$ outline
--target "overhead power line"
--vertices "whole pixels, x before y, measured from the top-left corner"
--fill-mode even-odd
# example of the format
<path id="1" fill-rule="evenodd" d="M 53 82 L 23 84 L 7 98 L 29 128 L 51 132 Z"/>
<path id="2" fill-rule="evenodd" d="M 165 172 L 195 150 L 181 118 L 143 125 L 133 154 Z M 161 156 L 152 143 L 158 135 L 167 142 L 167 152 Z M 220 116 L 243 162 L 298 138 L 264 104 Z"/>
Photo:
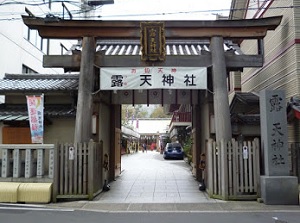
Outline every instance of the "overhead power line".
<path id="1" fill-rule="evenodd" d="M 186 14 L 194 14 L 198 13 L 209 14 L 217 14 L 222 12 L 237 11 L 255 11 L 268 9 L 269 10 L 287 9 L 300 8 L 300 6 L 296 6 L 292 5 L 288 6 L 260 7 L 240 8 L 234 9 L 217 9 L 203 10 L 183 11 L 171 12 L 149 13 L 127 14 L 114 14 L 102 16 L 103 15 L 93 16 L 88 16 L 88 17 L 81 15 L 85 12 L 81 8 L 81 3 L 79 3 L 79 0 L 69 0 L 65 1 L 61 0 L 53 0 L 52 3 L 69 3 L 79 7 L 79 9 L 75 10 L 70 10 L 70 12 L 74 17 L 74 19 L 83 19 L 85 18 L 90 19 L 95 18 L 93 19 L 100 18 L 109 18 L 113 17 L 115 18 L 130 17 L 153 16 L 161 16 Z M 48 4 L 50 2 L 44 1 L 28 3 L 17 1 L 5 1 L 0 4 L 0 7 L 5 5 L 20 4 L 22 5 L 37 6 Z M 20 17 L 12 18 L 6 18 L 0 19 L 0 21 L 9 20 L 14 20 L 21 19 Z M 63 12 L 50 12 L 58 17 L 63 15 Z M 102 6 L 98 6 L 98 7 L 90 9 L 86 9 L 87 11 L 100 9 L 99 8 Z M 48 14 L 44 13 L 35 16 L 39 17 L 44 17 Z M 3 13 L 12 13 L 10 12 L 0 12 Z M 15 16 L 19 16 L 22 14 L 18 14 Z M 274 0 L 277 1 L 283 1 L 281 0 Z M 76 15 L 80 15 L 77 18 Z"/>

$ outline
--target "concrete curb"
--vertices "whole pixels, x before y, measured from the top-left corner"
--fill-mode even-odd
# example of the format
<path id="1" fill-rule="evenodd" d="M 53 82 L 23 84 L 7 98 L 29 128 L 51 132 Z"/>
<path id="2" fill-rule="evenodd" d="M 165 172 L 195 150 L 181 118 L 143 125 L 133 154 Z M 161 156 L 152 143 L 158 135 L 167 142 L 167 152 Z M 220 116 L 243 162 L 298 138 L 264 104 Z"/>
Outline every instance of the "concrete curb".
<path id="1" fill-rule="evenodd" d="M 85 201 L 79 202 L 70 202 L 51 204 L 47 205 L 47 207 L 66 208 L 71 208 L 76 210 L 80 210 L 102 212 L 207 212 L 211 213 L 224 212 L 266 212 L 264 211 L 273 212 L 285 211 L 292 212 L 300 212 L 299 205 L 267 205 L 253 201 L 254 202 L 242 201 L 225 202 L 209 203 L 101 203 Z"/>

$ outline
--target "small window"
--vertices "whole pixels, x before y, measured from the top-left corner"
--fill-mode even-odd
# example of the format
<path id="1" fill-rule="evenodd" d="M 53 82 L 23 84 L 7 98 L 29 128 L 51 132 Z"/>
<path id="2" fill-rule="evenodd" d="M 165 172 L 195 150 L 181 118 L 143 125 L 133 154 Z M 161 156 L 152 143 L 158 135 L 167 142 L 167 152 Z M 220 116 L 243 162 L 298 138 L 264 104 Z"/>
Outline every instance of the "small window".
<path id="1" fill-rule="evenodd" d="M 25 65 L 22 65 L 22 73 L 25 74 L 37 74 L 37 72 Z"/>

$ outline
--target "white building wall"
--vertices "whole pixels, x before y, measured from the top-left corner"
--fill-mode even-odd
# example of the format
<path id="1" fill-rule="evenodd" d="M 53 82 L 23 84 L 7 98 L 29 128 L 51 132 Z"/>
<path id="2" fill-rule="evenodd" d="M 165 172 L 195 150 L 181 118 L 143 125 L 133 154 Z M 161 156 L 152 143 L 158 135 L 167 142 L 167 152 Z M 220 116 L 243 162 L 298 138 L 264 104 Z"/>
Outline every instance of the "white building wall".
<path id="1" fill-rule="evenodd" d="M 36 4 L 44 1 L 26 0 L 21 1 L 15 4 L 8 4 L 14 1 L 6 1 L 0 0 L 0 78 L 2 78 L 7 73 L 22 74 L 22 65 L 24 65 L 38 73 L 45 74 L 55 74 L 65 72 L 60 68 L 56 69 L 48 68 L 44 68 L 42 63 L 43 59 L 43 55 L 47 53 L 47 40 L 43 39 L 43 50 L 41 50 L 41 38 L 35 29 L 30 32 L 30 43 L 27 39 L 28 35 L 28 27 L 24 25 L 21 15 L 27 15 L 24 8 L 26 7 L 36 16 L 45 17 L 50 11 L 47 2 L 44 4 L 40 4 L 35 6 L 31 5 L 26 5 L 26 3 Z M 66 47 L 70 47 L 73 42 L 68 40 L 50 40 L 50 52 L 53 54 L 60 54 L 61 49 L 60 45 L 61 41 Z M 61 7 L 60 11 L 62 11 Z"/>
<path id="2" fill-rule="evenodd" d="M 136 124 L 137 120 L 136 119 L 131 122 L 134 130 L 135 131 L 142 135 L 153 134 L 153 135 L 158 134 L 163 134 L 168 132 L 169 130 L 169 126 L 171 122 L 171 120 L 170 118 L 154 119 L 148 118 L 150 119 L 139 119 L 138 121 L 138 125 Z"/>

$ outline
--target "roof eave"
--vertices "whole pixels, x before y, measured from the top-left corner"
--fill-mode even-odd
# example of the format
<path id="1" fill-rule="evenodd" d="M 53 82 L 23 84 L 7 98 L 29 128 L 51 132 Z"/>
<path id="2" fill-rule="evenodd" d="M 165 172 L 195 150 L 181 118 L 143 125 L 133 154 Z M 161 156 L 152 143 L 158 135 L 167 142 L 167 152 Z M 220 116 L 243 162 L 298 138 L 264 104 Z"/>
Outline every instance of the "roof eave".
<path id="1" fill-rule="evenodd" d="M 171 21 L 167 20 L 163 21 L 165 25 L 165 34 L 166 38 L 210 38 L 214 36 L 223 36 L 224 38 L 231 39 L 241 38 L 250 39 L 263 38 L 266 34 L 268 30 L 274 30 L 281 22 L 283 16 L 276 16 L 270 17 L 256 19 L 228 20 L 214 20 L 194 21 L 196 20 Z M 97 38 L 140 38 L 141 35 L 140 30 L 140 23 L 143 21 L 112 21 L 90 20 L 62 20 L 60 19 L 50 22 L 43 18 L 22 15 L 22 18 L 25 25 L 32 29 L 37 29 L 42 38 L 71 39 L 80 39 L 85 36 L 89 36 Z"/>

